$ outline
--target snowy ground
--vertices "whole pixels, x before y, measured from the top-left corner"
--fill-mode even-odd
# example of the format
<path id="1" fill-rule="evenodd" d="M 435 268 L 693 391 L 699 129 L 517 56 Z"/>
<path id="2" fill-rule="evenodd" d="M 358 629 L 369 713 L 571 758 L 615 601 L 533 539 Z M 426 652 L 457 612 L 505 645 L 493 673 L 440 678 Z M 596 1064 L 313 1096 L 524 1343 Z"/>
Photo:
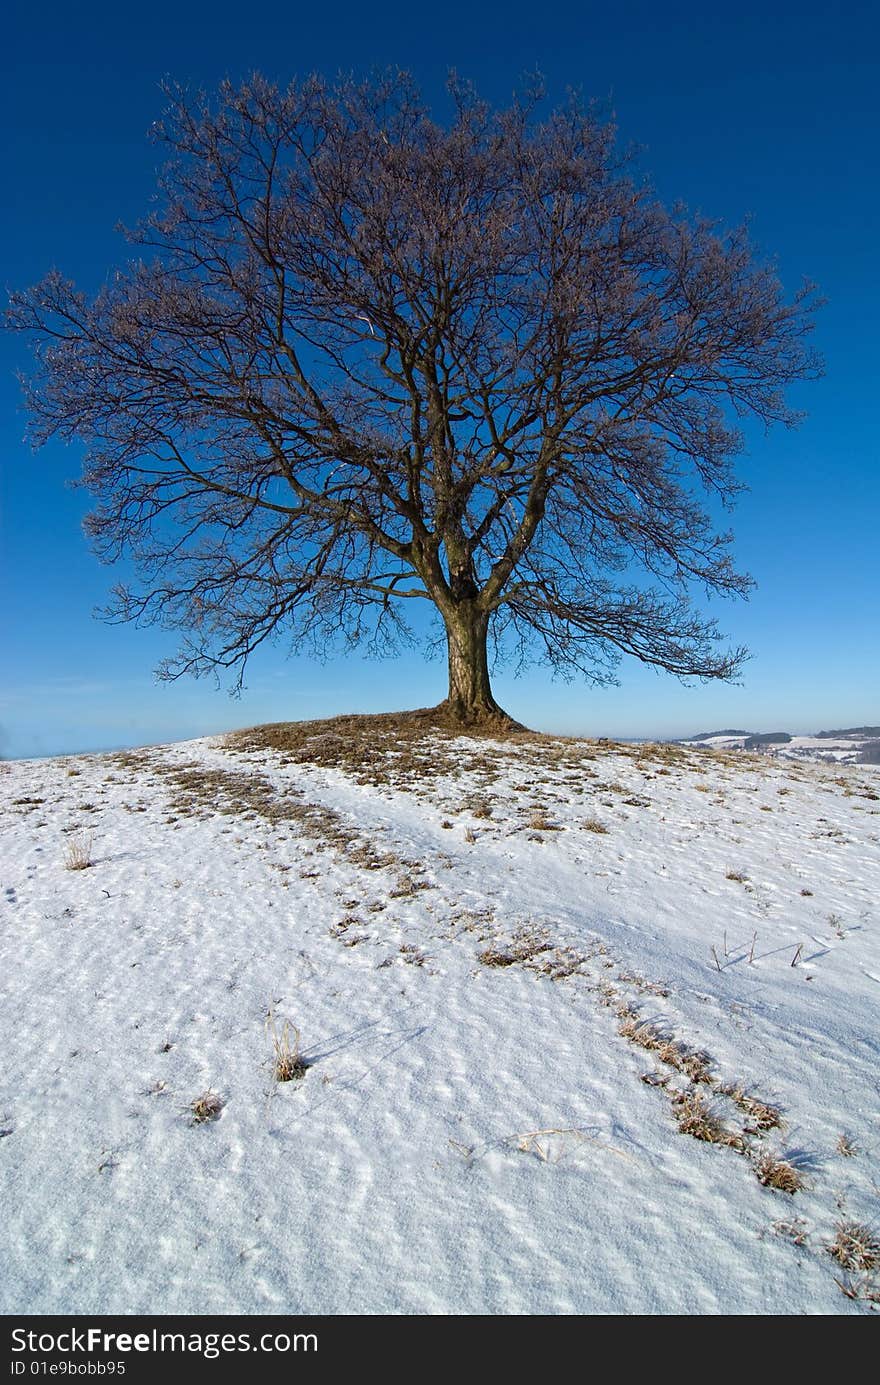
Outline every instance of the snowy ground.
<path id="1" fill-rule="evenodd" d="M 259 737 L 0 765 L 0 1201 L 0 1311 L 43 1313 L 856 1313 L 880 1311 L 880 1251 L 867 1234 L 879 1235 L 880 767 L 809 764 L 692 749 L 551 741 L 401 740 L 379 731 L 337 755 L 328 741 L 272 749 Z M 297 1027 L 308 1068 L 299 1080 L 274 1081 L 272 1038 Z M 195 1123 L 190 1103 L 207 1091 L 223 1101 L 217 1119 Z M 794 1194 L 761 1184 L 760 1173 L 802 1184 Z"/>

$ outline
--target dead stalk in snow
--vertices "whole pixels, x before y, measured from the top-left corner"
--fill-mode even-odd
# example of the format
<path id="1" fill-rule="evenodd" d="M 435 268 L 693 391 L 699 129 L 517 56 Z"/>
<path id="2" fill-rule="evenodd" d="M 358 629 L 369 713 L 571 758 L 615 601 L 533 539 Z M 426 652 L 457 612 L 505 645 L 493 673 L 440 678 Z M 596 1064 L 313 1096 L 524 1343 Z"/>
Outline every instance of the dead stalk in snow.
<path id="1" fill-rule="evenodd" d="M 92 837 L 81 834 L 66 843 L 64 859 L 65 869 L 73 871 L 78 871 L 91 867 L 93 863 L 92 856 Z"/>
<path id="2" fill-rule="evenodd" d="M 280 1034 L 277 1028 L 274 1016 L 270 1010 L 267 1020 L 267 1026 L 273 1045 L 273 1076 L 277 1082 L 286 1082 L 300 1079 L 305 1073 L 307 1066 L 301 1055 L 300 1042 L 300 1031 L 288 1021 L 284 1022 Z"/>

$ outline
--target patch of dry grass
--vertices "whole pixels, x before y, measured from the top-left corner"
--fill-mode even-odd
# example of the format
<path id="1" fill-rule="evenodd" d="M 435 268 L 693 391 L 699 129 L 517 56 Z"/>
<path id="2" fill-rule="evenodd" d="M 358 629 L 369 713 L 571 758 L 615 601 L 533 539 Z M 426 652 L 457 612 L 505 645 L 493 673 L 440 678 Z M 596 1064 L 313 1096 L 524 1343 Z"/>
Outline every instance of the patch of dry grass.
<path id="1" fill-rule="evenodd" d="M 580 825 L 582 829 L 597 834 L 608 834 L 609 828 L 595 817 L 590 817 L 583 820 Z"/>
<path id="2" fill-rule="evenodd" d="M 264 774 L 246 770 L 211 769 L 192 763 L 173 767 L 153 766 L 163 779 L 173 786 L 173 808 L 182 815 L 207 818 L 219 815 L 241 818 L 245 821 L 261 818 L 273 826 L 289 824 L 298 828 L 322 847 L 329 848 L 349 864 L 370 871 L 396 867 L 402 880 L 423 873 L 421 863 L 404 859 L 392 852 L 383 852 L 340 812 L 326 806 L 308 801 L 297 787 L 276 788 Z M 427 881 L 419 881 L 403 891 L 432 888 Z M 301 878 L 318 878 L 319 872 L 308 868 Z"/>
<path id="3" fill-rule="evenodd" d="M 880 1267 L 880 1239 L 868 1225 L 851 1220 L 844 1220 L 835 1225 L 835 1238 L 827 1247 L 828 1253 L 847 1271 L 871 1271 Z"/>
<path id="4" fill-rule="evenodd" d="M 739 1132 L 730 1130 L 709 1106 L 701 1092 L 696 1091 L 673 1094 L 672 1105 L 679 1131 L 700 1141 L 732 1148 L 741 1153 L 745 1147 L 743 1136 Z"/>
<path id="5" fill-rule="evenodd" d="M 583 968 L 588 959 L 586 954 L 575 948 L 567 947 L 552 947 L 547 951 L 541 950 L 540 961 L 527 960 L 525 964 L 529 969 L 554 981 L 561 981 L 575 975 L 583 974 Z"/>
<path id="6" fill-rule="evenodd" d="M 777 1157 L 768 1151 L 761 1155 L 755 1165 L 755 1171 L 759 1182 L 764 1186 L 793 1195 L 804 1187 L 803 1175 L 787 1160 Z"/>
<path id="7" fill-rule="evenodd" d="M 272 1069 L 274 1080 L 283 1083 L 303 1078 L 308 1066 L 301 1056 L 300 1031 L 286 1020 L 279 1032 L 271 1012 L 266 1026 L 269 1030 L 273 1048 Z"/>
<path id="8" fill-rule="evenodd" d="M 482 965 L 491 968 L 504 968 L 528 961 L 540 954 L 551 951 L 551 944 L 543 939 L 537 938 L 521 937 L 505 947 L 491 946 L 478 953 L 478 959 Z"/>
<path id="9" fill-rule="evenodd" d="M 209 1089 L 193 1099 L 189 1107 L 192 1117 L 192 1124 L 203 1124 L 217 1120 L 221 1114 L 224 1104 L 223 1100 L 217 1092 Z"/>
<path id="10" fill-rule="evenodd" d="M 403 942 L 399 946 L 398 951 L 403 961 L 410 965 L 418 967 L 423 967 L 426 963 L 428 959 L 427 955 L 421 948 L 414 944 Z"/>
<path id="11" fill-rule="evenodd" d="M 755 1097 L 746 1091 L 741 1083 L 728 1083 L 720 1086 L 718 1091 L 733 1101 L 748 1118 L 754 1131 L 763 1133 L 771 1129 L 780 1128 L 783 1124 L 781 1111 L 776 1107 Z"/>
<path id="12" fill-rule="evenodd" d="M 476 790 L 477 802 L 466 803 L 463 810 L 480 812 L 480 802 L 489 803 L 484 791 L 527 753 L 528 776 L 513 786 L 514 793 L 533 793 L 537 783 L 557 784 L 567 773 L 580 780 L 595 779 L 595 771 L 588 766 L 600 752 L 629 754 L 631 748 L 606 741 L 599 742 L 533 733 L 504 717 L 466 728 L 450 719 L 444 705 L 437 708 L 367 716 L 342 716 L 321 721 L 268 724 L 233 733 L 224 739 L 225 748 L 244 757 L 262 757 L 268 750 L 281 766 L 298 764 L 333 767 L 351 775 L 357 784 L 387 786 L 426 797 L 440 778 L 455 780 L 471 778 L 471 794 Z M 652 763 L 648 746 L 645 763 Z M 628 792 L 620 785 L 616 788 L 622 794 Z"/>
<path id="13" fill-rule="evenodd" d="M 653 1053 L 660 1061 L 685 1075 L 694 1083 L 712 1085 L 709 1056 L 664 1033 L 648 1022 L 640 1019 L 637 1013 L 624 1003 L 618 1010 L 621 1021 L 618 1032 L 631 1043 Z"/>
<path id="14" fill-rule="evenodd" d="M 376 715 L 346 715 L 324 720 L 267 724 L 230 734 L 224 741 L 229 749 L 246 754 L 271 750 L 280 756 L 282 763 L 331 766 L 351 773 L 357 782 L 374 786 L 386 784 L 408 789 L 442 776 L 477 770 L 492 776 L 504 767 L 504 752 L 492 742 L 551 745 L 555 739 L 533 733 L 511 721 L 502 719 L 473 727 L 463 727 L 451 719 L 442 707 Z"/>
<path id="15" fill-rule="evenodd" d="M 92 849 L 93 844 L 92 837 L 81 834 L 72 838 L 66 843 L 64 855 L 64 868 L 71 871 L 80 871 L 93 866 Z"/>

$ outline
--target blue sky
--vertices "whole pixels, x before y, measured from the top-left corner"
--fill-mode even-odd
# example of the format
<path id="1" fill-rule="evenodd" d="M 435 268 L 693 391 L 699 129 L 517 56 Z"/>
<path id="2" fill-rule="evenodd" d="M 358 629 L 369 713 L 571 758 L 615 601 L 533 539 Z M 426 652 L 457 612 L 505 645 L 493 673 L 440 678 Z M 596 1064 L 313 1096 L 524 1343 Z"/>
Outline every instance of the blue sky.
<path id="1" fill-rule="evenodd" d="M 539 669 L 520 679 L 499 672 L 495 693 L 510 712 L 537 728 L 598 735 L 678 735 L 724 726 L 802 729 L 880 721 L 880 652 L 876 589 L 880 492 L 877 421 L 880 193 L 877 172 L 880 13 L 870 4 L 743 3 L 733 6 L 663 3 L 473 3 L 254 7 L 228 3 L 21 4 L 14 0 L 5 18 L 0 87 L 4 210 L 0 234 L 4 287 L 23 287 L 55 265 L 91 291 L 127 252 L 113 226 L 146 210 L 158 155 L 144 135 L 163 107 L 158 84 L 164 74 L 210 87 L 257 69 L 282 80 L 297 72 L 396 64 L 412 69 L 429 98 L 440 97 L 447 70 L 453 65 L 490 99 L 505 101 L 521 72 L 540 69 L 554 98 L 572 84 L 610 104 L 625 141 L 635 140 L 662 195 L 734 222 L 749 213 L 755 238 L 793 290 L 804 275 L 817 280 L 827 298 L 814 340 L 826 357 L 827 377 L 793 396 L 810 416 L 797 433 L 754 434 L 740 472 L 751 488 L 734 515 L 738 561 L 759 583 L 749 603 L 717 605 L 723 629 L 753 651 L 741 687 L 687 687 L 630 661 L 621 667 L 621 687 L 600 690 L 555 681 Z M 173 739 L 261 721 L 431 704 L 445 695 L 443 662 L 411 654 L 381 664 L 348 656 L 317 663 L 269 650 L 254 661 L 240 702 L 205 681 L 156 684 L 151 671 L 173 644 L 173 634 L 102 625 L 92 614 L 116 576 L 91 556 L 79 527 L 88 499 L 64 485 L 79 470 L 76 449 L 52 445 L 34 455 L 25 444 L 15 370 L 29 366 L 24 341 L 2 333 L 0 350 L 0 756 L 34 755 Z"/>

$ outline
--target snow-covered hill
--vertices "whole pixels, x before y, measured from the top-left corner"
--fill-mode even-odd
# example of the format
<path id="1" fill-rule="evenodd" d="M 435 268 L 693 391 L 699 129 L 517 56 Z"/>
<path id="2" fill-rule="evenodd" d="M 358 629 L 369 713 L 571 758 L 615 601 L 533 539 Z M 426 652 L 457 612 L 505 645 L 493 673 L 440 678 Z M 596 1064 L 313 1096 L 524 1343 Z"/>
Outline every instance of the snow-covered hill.
<path id="1" fill-rule="evenodd" d="M 807 763 L 679 746 L 632 746 L 524 737 L 485 743 L 387 720 L 282 728 L 119 754 L 2 765 L 0 1176 L 2 1202 L 0 1312 L 861 1313 L 879 1309 L 880 1058 L 880 767 Z M 298 1047 L 306 1070 L 286 1083 L 275 1080 L 277 1049 Z"/>
<path id="2" fill-rule="evenodd" d="M 820 731 L 813 735 L 802 735 L 785 732 L 758 733 L 739 730 L 726 730 L 703 734 L 689 738 L 684 744 L 700 745 L 705 748 L 727 750 L 743 750 L 791 759 L 810 760 L 829 763 L 864 764 L 880 764 L 880 729 L 873 726 L 834 731 Z"/>

